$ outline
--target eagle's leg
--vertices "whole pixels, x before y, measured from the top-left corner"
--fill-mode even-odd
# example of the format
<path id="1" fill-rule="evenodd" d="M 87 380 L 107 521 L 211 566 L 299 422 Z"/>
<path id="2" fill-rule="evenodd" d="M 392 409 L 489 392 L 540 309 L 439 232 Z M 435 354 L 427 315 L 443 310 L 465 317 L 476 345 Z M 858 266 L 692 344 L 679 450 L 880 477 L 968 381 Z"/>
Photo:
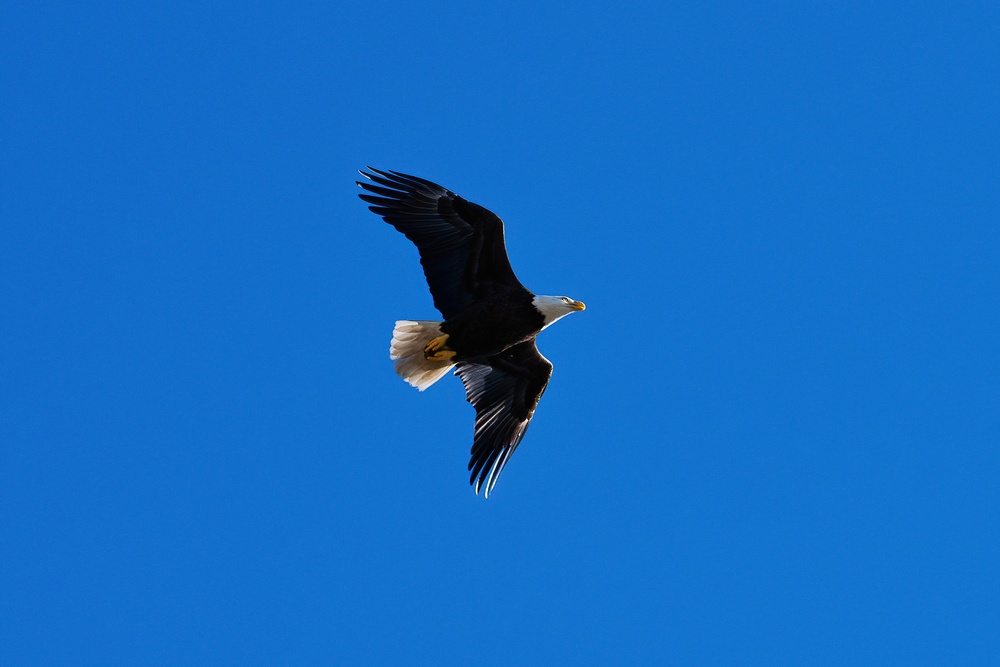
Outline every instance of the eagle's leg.
<path id="1" fill-rule="evenodd" d="M 446 343 L 449 337 L 448 333 L 434 338 L 424 347 L 424 355 L 426 359 L 434 361 L 445 361 L 455 356 L 456 352 L 446 347 Z"/>

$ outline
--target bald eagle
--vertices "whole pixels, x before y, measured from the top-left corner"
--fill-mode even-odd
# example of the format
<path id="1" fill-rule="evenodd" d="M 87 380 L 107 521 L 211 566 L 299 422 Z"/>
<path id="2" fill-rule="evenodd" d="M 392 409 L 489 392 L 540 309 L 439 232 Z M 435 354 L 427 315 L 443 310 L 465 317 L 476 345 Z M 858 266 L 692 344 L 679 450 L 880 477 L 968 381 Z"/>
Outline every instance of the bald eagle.
<path id="1" fill-rule="evenodd" d="M 482 487 L 488 497 L 509 459 L 521 441 L 550 378 L 553 366 L 538 350 L 534 339 L 541 330 L 568 314 L 586 309 L 582 302 L 563 296 L 537 296 L 523 286 L 513 272 L 505 248 L 503 223 L 497 215 L 432 182 L 395 171 L 382 171 L 369 167 L 357 184 L 366 191 L 359 195 L 369 207 L 416 245 L 435 306 L 442 314 L 444 321 L 406 320 L 396 321 L 390 351 L 396 373 L 422 392 L 454 368 L 464 385 L 468 401 L 475 407 L 476 417 L 469 469 L 477 495 Z"/>

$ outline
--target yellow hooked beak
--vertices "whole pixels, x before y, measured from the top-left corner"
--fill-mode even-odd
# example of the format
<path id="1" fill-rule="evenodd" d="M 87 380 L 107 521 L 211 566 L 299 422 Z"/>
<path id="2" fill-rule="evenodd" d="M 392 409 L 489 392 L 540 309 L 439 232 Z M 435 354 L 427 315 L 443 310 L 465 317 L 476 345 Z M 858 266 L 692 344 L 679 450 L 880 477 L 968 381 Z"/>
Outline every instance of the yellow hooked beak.
<path id="1" fill-rule="evenodd" d="M 573 309 L 577 311 L 582 311 L 586 309 L 586 306 L 584 302 L 580 301 L 574 301 L 572 305 Z"/>

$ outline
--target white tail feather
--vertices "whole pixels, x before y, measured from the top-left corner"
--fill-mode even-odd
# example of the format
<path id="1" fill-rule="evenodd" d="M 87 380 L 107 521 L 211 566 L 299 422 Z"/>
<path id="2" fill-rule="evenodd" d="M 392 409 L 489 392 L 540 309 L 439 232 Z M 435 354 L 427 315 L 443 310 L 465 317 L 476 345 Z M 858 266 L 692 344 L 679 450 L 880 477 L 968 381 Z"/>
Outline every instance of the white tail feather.
<path id="1" fill-rule="evenodd" d="M 422 321 L 400 320 L 395 323 L 389 356 L 393 360 L 396 373 L 411 385 L 423 391 L 440 379 L 455 365 L 451 361 L 428 361 L 424 356 L 424 348 L 434 338 L 441 335 L 441 322 L 433 321 Z"/>

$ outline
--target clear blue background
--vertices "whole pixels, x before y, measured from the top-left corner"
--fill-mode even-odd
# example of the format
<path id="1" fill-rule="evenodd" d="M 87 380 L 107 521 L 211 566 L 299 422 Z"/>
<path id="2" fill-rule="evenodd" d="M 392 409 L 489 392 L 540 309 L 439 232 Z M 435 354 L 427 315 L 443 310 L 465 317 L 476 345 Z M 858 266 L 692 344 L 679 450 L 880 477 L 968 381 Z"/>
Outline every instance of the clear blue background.
<path id="1" fill-rule="evenodd" d="M 65 3 L 7 2 L 0 11 L 0 661 L 3 665 L 561 664 L 996 664 L 1000 653 L 1000 356 L 997 345 L 1000 286 L 1000 5 L 994 2 L 666 3 Z M 499 213 L 507 223 L 509 252 L 520 277 L 534 292 L 574 296 L 590 306 L 543 333 L 539 345 L 556 370 L 532 427 L 489 501 L 472 494 L 465 470 L 474 416 L 455 377 L 420 395 L 395 377 L 386 352 L 394 319 L 435 317 L 413 247 L 356 199 L 356 169 L 367 164 L 424 175 Z"/>

